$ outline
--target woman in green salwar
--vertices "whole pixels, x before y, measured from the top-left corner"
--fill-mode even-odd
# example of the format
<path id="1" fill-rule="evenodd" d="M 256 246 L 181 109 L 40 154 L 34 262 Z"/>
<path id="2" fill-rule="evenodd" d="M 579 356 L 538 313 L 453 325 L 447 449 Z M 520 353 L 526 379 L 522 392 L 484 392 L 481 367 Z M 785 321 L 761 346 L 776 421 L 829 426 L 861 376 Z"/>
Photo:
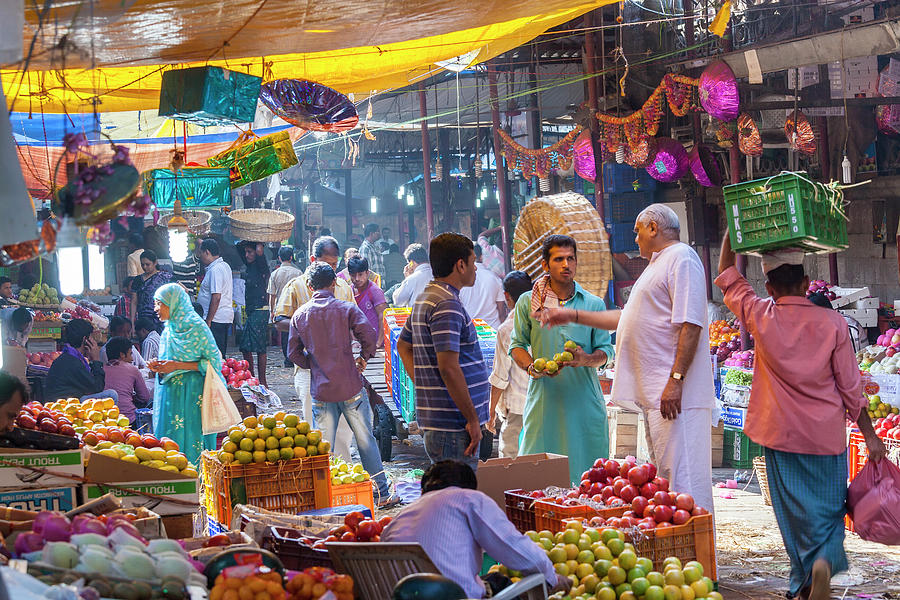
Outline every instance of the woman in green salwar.
<path id="1" fill-rule="evenodd" d="M 166 284 L 154 293 L 155 309 L 165 325 L 160 341 L 158 359 L 147 364 L 157 374 L 153 410 L 153 430 L 157 437 L 168 437 L 176 441 L 190 462 L 195 464 L 204 449 L 215 449 L 215 434 L 202 435 L 201 406 L 207 368 L 210 364 L 216 375 L 221 377 L 222 358 L 217 347 L 212 333 L 202 318 L 195 311 L 188 295 L 179 284 Z"/>

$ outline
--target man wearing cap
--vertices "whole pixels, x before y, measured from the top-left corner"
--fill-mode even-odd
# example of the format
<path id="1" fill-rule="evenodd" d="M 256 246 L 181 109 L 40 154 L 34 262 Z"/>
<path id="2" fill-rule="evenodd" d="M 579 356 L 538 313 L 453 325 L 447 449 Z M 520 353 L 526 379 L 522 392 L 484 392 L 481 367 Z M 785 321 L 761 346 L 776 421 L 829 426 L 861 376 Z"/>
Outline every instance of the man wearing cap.
<path id="1" fill-rule="evenodd" d="M 726 304 L 754 337 L 756 349 L 754 375 L 744 433 L 765 449 L 766 468 L 772 503 L 791 565 L 788 596 L 814 600 L 830 599 L 830 576 L 849 567 L 843 546 L 848 474 L 845 419 L 856 421 L 868 447 L 870 460 L 880 461 L 887 453 L 884 445 L 874 432 L 862 391 L 860 374 L 844 320 L 837 312 L 814 305 L 804 296 L 810 282 L 803 269 L 803 252 L 791 248 L 762 255 L 762 268 L 766 276 L 765 288 L 772 299 L 760 299 L 735 266 L 735 258 L 727 232 L 723 240 L 716 283 L 723 291 Z"/>

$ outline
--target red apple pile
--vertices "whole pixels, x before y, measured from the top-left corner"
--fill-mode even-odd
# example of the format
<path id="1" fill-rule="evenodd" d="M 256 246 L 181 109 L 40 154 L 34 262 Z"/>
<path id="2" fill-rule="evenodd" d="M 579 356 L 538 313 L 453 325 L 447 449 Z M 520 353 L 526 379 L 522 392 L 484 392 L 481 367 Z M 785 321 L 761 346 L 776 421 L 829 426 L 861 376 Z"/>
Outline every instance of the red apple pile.
<path id="1" fill-rule="evenodd" d="M 62 353 L 57 351 L 58 352 L 46 352 L 26 353 L 29 364 L 37 366 L 50 367 L 54 360 Z"/>
<path id="2" fill-rule="evenodd" d="M 355 511 L 347 514 L 344 519 L 344 525 L 332 528 L 325 539 L 315 540 L 310 543 L 311 547 L 324 549 L 326 542 L 375 542 L 380 541 L 380 536 L 383 530 L 393 519 L 388 515 L 378 520 L 368 519 L 362 512 Z"/>
<path id="3" fill-rule="evenodd" d="M 39 430 L 44 432 L 76 437 L 76 432 L 72 421 L 66 414 L 58 410 L 49 410 L 37 401 L 32 401 L 21 408 L 14 424 L 24 429 Z"/>
<path id="4" fill-rule="evenodd" d="M 228 385 L 236 388 L 245 385 L 259 385 L 258 378 L 251 376 L 249 361 L 243 360 L 239 360 L 232 358 L 227 358 L 224 362 L 221 372 L 225 378 Z"/>

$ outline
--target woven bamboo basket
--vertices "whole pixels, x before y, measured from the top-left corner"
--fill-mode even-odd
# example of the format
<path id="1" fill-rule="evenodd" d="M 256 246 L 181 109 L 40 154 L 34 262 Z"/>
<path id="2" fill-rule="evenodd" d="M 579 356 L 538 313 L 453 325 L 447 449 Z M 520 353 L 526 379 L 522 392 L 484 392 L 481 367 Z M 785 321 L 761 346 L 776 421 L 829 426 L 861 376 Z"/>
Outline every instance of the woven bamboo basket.
<path id="1" fill-rule="evenodd" d="M 212 216 L 210 212 L 203 210 L 182 210 L 182 216 L 188 221 L 188 229 L 191 234 L 198 237 L 205 236 L 210 232 L 210 228 Z M 175 213 L 162 213 L 160 223 L 166 223 Z"/>
<path id="2" fill-rule="evenodd" d="M 241 240 L 255 242 L 281 242 L 287 240 L 291 234 L 295 219 L 293 215 L 280 211 L 268 209 L 240 209 L 229 212 L 229 216 L 232 234 Z"/>
<path id="3" fill-rule="evenodd" d="M 764 456 L 763 456 L 753 458 L 753 466 L 758 480 L 765 505 L 771 506 L 772 504 L 767 478 L 766 461 Z"/>
<path id="4" fill-rule="evenodd" d="M 521 212 L 514 234 L 513 247 L 513 262 L 516 269 L 524 271 L 534 280 L 542 274 L 542 242 L 547 235 L 558 234 L 568 235 L 576 239 L 578 262 L 576 280 L 584 289 L 601 298 L 606 295 L 608 284 L 612 277 L 612 262 L 606 229 L 594 206 L 584 196 L 571 192 L 536 198 L 528 203 Z"/>

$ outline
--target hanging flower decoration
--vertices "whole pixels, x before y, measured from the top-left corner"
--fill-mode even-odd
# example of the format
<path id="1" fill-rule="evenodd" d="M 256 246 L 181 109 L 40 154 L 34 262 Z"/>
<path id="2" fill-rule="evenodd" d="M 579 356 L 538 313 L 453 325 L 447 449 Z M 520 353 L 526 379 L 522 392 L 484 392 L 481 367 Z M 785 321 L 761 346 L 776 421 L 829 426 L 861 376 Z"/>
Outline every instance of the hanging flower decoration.
<path id="1" fill-rule="evenodd" d="M 704 187 L 717 187 L 722 185 L 722 178 L 721 173 L 712 151 L 707 147 L 701 144 L 696 144 L 689 154 L 690 166 L 691 170 L 696 180 Z"/>
<path id="2" fill-rule="evenodd" d="M 628 149 L 625 153 L 624 162 L 629 165 L 636 168 L 645 168 L 649 166 L 653 157 L 656 153 L 657 147 L 656 138 L 648 137 L 635 146 L 629 145 Z"/>
<path id="3" fill-rule="evenodd" d="M 671 138 L 663 137 L 657 139 L 657 149 L 649 165 L 646 169 L 650 176 L 662 182 L 672 182 L 676 181 L 686 174 L 690 167 L 690 161 L 687 153 L 681 143 Z"/>
<path id="4" fill-rule="evenodd" d="M 596 177 L 596 167 L 593 147 L 590 130 L 584 130 L 578 135 L 573 144 L 573 159 L 576 173 L 585 180 L 590 181 L 595 181 Z"/>
<path id="5" fill-rule="evenodd" d="M 88 242 L 96 245 L 100 247 L 101 251 L 113 242 L 115 238 L 111 230 L 110 223 L 109 221 L 105 221 L 93 227 L 88 230 L 87 237 Z"/>
<path id="6" fill-rule="evenodd" d="M 889 105 L 880 105 L 876 106 L 875 111 L 876 124 L 880 132 L 886 135 L 893 136 L 900 135 L 900 105 L 895 104 Z"/>
<path id="7" fill-rule="evenodd" d="M 817 145 L 814 132 L 810 123 L 806 116 L 800 111 L 794 111 L 791 115 L 787 117 L 784 130 L 791 149 L 809 155 L 815 153 Z"/>
<path id="8" fill-rule="evenodd" d="M 731 121 L 738 117 L 740 101 L 736 77 L 728 65 L 722 61 L 717 61 L 706 68 L 701 75 L 698 86 L 700 103 L 705 111 L 715 118 L 725 121 Z"/>
<path id="9" fill-rule="evenodd" d="M 760 156 L 763 152 L 763 148 L 760 131 L 748 113 L 742 113 L 737 120 L 739 149 L 744 155 L 751 156 Z"/>
<path id="10" fill-rule="evenodd" d="M 510 169 L 521 171 L 526 178 L 537 176 L 541 178 L 548 178 L 553 168 L 566 171 L 572 166 L 573 158 L 574 142 L 584 128 L 579 125 L 560 140 L 551 146 L 537 150 L 525 148 L 516 142 L 504 131 L 500 128 L 499 133 L 501 140 L 501 151 Z"/>

